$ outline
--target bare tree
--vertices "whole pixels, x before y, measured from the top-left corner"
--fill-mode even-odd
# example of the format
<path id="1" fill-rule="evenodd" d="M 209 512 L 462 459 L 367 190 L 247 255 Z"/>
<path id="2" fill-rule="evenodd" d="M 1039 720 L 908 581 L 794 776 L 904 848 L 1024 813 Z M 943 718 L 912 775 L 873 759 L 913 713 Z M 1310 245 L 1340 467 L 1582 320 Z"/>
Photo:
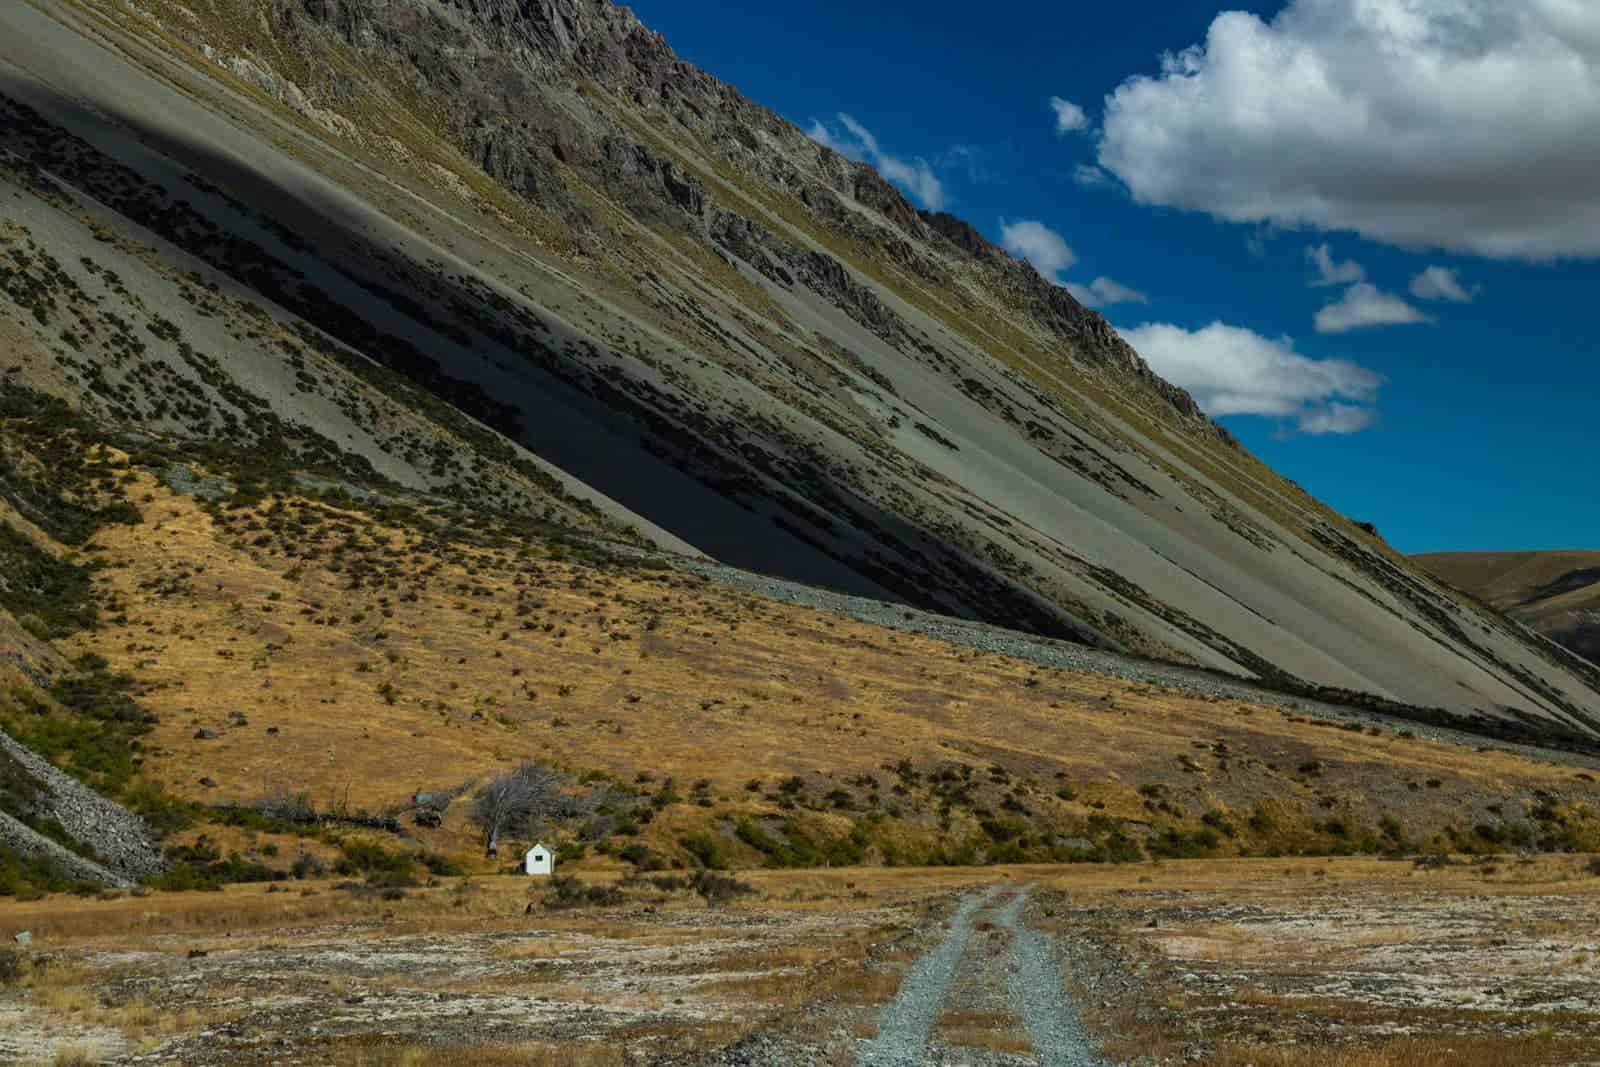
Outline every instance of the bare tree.
<path id="1" fill-rule="evenodd" d="M 487 856 L 497 856 L 499 839 L 504 834 L 537 831 L 549 819 L 562 816 L 576 805 L 562 790 L 567 778 L 558 772 L 530 762 L 525 762 L 511 773 L 489 780 L 475 795 L 472 817 L 484 830 Z"/>

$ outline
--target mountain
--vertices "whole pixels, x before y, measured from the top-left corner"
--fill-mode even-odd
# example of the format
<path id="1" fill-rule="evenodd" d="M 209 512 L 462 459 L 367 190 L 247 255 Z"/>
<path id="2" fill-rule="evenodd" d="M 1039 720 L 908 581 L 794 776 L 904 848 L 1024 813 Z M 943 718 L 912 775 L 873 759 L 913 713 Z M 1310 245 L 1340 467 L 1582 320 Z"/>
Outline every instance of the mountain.
<path id="1" fill-rule="evenodd" d="M 1591 662 L 1600 663 L 1600 551 L 1548 550 L 1540 551 L 1427 553 L 1412 557 L 1415 564 L 1438 579 L 1490 605 Z"/>
<path id="2" fill-rule="evenodd" d="M 296 483 L 522 517 L 540 530 L 711 557 L 736 567 L 1136 655 L 1253 678 L 1287 690 L 1403 709 L 1498 734 L 1592 741 L 1600 732 L 1600 672 L 1438 581 L 1265 466 L 1149 367 L 1103 318 L 951 216 L 920 211 L 869 166 L 846 159 L 676 54 L 626 9 L 597 0 L 52 0 L 0 10 L 0 378 L 18 397 L 57 396 L 136 455 L 161 454 L 246 484 Z M 39 526 L 19 472 L 6 481 L 8 508 Z"/>

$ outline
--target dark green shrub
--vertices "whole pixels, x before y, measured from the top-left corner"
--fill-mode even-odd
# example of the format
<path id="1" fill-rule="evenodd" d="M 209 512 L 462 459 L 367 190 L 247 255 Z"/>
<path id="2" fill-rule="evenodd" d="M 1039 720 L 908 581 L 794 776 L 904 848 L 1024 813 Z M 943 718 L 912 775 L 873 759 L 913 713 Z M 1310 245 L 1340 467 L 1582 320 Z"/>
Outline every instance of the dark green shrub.
<path id="1" fill-rule="evenodd" d="M 723 842 L 709 834 L 704 832 L 679 837 L 679 844 L 686 850 L 704 867 L 714 869 L 723 869 L 727 868 L 726 850 Z"/>

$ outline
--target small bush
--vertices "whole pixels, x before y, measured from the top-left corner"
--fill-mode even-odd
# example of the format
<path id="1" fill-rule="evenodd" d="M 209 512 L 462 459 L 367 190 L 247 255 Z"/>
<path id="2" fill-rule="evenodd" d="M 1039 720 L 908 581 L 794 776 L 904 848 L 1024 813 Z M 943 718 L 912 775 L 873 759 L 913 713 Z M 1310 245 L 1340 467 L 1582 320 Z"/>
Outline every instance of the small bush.
<path id="1" fill-rule="evenodd" d="M 565 909 L 589 906 L 614 906 L 623 902 L 623 894 L 618 884 L 588 886 L 576 877 L 557 875 L 550 880 L 548 892 L 544 900 L 544 906 L 549 909 Z"/>
<path id="2" fill-rule="evenodd" d="M 343 856 L 335 865 L 335 874 L 346 875 L 360 873 L 408 876 L 412 873 L 413 859 L 410 855 L 397 851 L 391 851 L 378 844 L 364 841 L 342 841 L 337 844 Z"/>
<path id="3" fill-rule="evenodd" d="M 620 858 L 634 865 L 639 872 L 665 870 L 668 864 L 665 858 L 658 853 L 642 844 L 634 842 L 622 848 L 619 854 Z"/>
<path id="4" fill-rule="evenodd" d="M 27 967 L 27 958 L 20 950 L 9 947 L 0 947 L 0 987 L 13 985 L 20 981 Z"/>
<path id="5" fill-rule="evenodd" d="M 753 887 L 730 876 L 715 874 L 708 870 L 701 870 L 688 882 L 695 892 L 705 899 L 708 906 L 715 907 L 724 905 L 731 902 L 741 895 L 751 894 L 755 892 Z"/>
<path id="6" fill-rule="evenodd" d="M 726 852 L 723 842 L 709 834 L 703 833 L 682 836 L 678 842 L 704 867 L 714 869 L 725 869 L 727 865 Z"/>
<path id="7" fill-rule="evenodd" d="M 309 853 L 301 852 L 289 870 L 295 879 L 318 878 L 322 876 L 326 870 L 325 864 L 317 857 Z"/>
<path id="8" fill-rule="evenodd" d="M 31 636 L 40 641 L 49 641 L 53 635 L 49 626 L 38 614 L 29 613 L 22 616 L 16 620 L 23 630 Z"/>

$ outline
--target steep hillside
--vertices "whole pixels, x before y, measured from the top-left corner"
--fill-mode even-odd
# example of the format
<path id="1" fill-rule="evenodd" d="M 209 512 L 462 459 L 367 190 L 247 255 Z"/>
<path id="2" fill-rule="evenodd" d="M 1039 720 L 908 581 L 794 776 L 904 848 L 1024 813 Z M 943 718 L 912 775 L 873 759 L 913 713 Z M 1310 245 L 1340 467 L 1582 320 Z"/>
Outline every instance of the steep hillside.
<path id="1" fill-rule="evenodd" d="M 1551 550 L 1512 552 L 1447 552 L 1416 555 L 1413 559 L 1418 566 L 1435 577 L 1491 605 L 1587 660 L 1600 665 L 1600 551 L 1571 551 Z"/>
<path id="2" fill-rule="evenodd" d="M 67 794 L 62 774 L 12 746 L 6 734 L 165 829 L 176 879 L 224 843 L 242 854 L 226 875 L 265 881 L 303 851 L 337 861 L 339 841 L 307 830 L 313 812 L 392 833 L 390 844 L 480 862 L 469 802 L 428 801 L 428 819 L 414 797 L 451 798 L 527 760 L 565 771 L 589 800 L 542 831 L 580 856 L 588 849 L 638 864 L 781 866 L 1127 860 L 1162 856 L 1591 848 L 1600 843 L 1600 794 L 1590 757 L 1532 758 L 1465 738 L 1446 744 L 1417 735 L 1434 731 L 1354 711 L 1328 718 L 1257 701 L 1167 689 L 1051 666 L 766 599 L 679 569 L 682 558 L 549 537 L 525 519 L 484 515 L 450 501 L 407 494 L 364 500 L 286 479 L 263 486 L 243 460 L 200 467 L 179 441 L 150 440 L 132 454 L 107 443 L 92 424 L 41 402 L 45 414 L 15 415 L 27 396 L 12 390 L 0 432 L 27 491 L 54 532 L 12 546 L 0 592 L 0 622 L 40 635 L 40 671 L 0 677 L 0 895 L 6 895 L 5 829 L 14 821 L 135 876 L 154 866 L 141 828 L 80 789 L 63 803 L 35 793 Z"/>
<path id="3" fill-rule="evenodd" d="M 191 455 L 248 456 L 257 479 L 295 474 L 382 493 L 422 493 L 592 536 L 625 539 L 934 610 L 1297 687 L 1349 691 L 1450 713 L 1485 730 L 1511 723 L 1564 735 L 1600 735 L 1600 674 L 1440 585 L 1258 462 L 1143 363 L 1103 320 L 954 218 L 918 212 L 890 185 L 674 55 L 663 40 L 606 0 L 210 0 L 41 0 L 0 10 L 0 184 L 5 376 L 64 398 L 129 439 L 184 441 Z"/>

